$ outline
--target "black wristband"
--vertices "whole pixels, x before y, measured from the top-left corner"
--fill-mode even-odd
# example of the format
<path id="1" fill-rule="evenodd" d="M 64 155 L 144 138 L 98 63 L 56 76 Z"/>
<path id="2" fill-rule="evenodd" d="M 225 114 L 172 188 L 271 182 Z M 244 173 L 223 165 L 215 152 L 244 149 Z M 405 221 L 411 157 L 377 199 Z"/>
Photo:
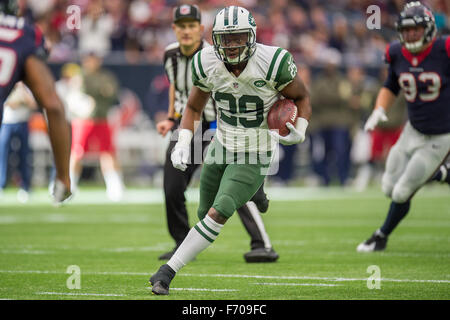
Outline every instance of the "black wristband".
<path id="1" fill-rule="evenodd" d="M 166 119 L 175 123 L 176 121 L 176 119 L 172 117 L 168 117 L 170 118 Z"/>

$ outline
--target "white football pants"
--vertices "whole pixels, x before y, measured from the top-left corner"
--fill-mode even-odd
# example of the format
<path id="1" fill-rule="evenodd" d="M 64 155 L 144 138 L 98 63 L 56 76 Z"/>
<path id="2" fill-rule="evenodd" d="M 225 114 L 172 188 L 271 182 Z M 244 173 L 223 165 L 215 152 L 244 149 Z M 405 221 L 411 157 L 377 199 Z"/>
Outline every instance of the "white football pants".
<path id="1" fill-rule="evenodd" d="M 434 174 L 449 154 L 450 148 L 450 133 L 435 135 L 424 135 L 413 128 L 408 120 L 405 126 L 400 137 L 396 143 L 391 149 L 387 158 L 385 171 L 382 180 L 382 191 L 395 202 L 399 203 L 403 203 L 409 200 L 419 188 L 425 184 Z"/>

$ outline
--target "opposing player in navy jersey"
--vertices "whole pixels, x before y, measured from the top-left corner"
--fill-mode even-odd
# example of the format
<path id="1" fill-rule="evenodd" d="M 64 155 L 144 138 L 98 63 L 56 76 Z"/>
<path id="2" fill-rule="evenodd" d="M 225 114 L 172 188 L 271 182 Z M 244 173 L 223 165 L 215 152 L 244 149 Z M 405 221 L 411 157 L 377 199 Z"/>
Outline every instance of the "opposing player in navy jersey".
<path id="1" fill-rule="evenodd" d="M 373 130 L 379 122 L 387 120 L 386 111 L 392 104 L 401 88 L 407 101 L 409 120 L 406 124 L 399 139 L 389 152 L 382 181 L 383 192 L 392 200 L 388 213 L 383 225 L 366 241 L 358 245 L 357 252 L 381 251 L 385 249 L 389 235 L 409 211 L 411 199 L 418 190 L 436 174 L 448 155 L 450 148 L 450 37 L 436 37 L 437 31 L 433 14 L 426 6 L 417 1 L 405 5 L 396 25 L 400 40 L 387 46 L 385 59 L 389 66 L 389 75 L 377 98 L 375 108 L 365 125 L 365 131 Z"/>
<path id="2" fill-rule="evenodd" d="M 17 82 L 22 81 L 27 85 L 32 92 L 39 106 L 43 108 L 48 122 L 49 135 L 54 157 L 57 174 L 53 192 L 54 204 L 60 204 L 70 197 L 69 161 L 70 157 L 70 132 L 65 116 L 63 105 L 56 93 L 53 77 L 45 62 L 46 53 L 43 36 L 38 27 L 29 23 L 22 17 L 15 16 L 17 5 L 16 1 L 10 0 L 0 0 L 0 126 L 4 102 Z"/>

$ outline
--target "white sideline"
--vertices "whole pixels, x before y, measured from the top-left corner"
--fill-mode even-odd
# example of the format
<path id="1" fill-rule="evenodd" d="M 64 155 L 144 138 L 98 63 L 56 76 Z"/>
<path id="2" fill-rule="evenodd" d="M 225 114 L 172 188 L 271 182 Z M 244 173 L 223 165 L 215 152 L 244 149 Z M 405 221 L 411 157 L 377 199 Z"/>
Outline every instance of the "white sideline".
<path id="1" fill-rule="evenodd" d="M 275 201 L 324 200 L 337 200 L 358 198 L 363 199 L 383 199 L 382 192 L 376 188 L 367 190 L 363 192 L 358 192 L 349 188 L 335 187 L 274 187 L 268 186 L 265 189 L 269 199 Z M 123 200 L 117 204 L 164 204 L 163 190 L 159 188 L 141 189 L 130 188 L 125 191 Z M 103 188 L 82 190 L 66 205 L 79 204 L 116 204 L 109 200 L 104 189 Z M 427 198 L 444 197 L 448 195 L 448 187 L 436 185 L 438 186 L 427 186 L 420 190 L 416 197 Z M 50 205 L 50 198 L 47 190 L 41 189 L 37 189 L 33 194 L 29 202 L 23 206 L 41 204 Z M 10 192 L 3 194 L 0 207 L 5 206 L 17 205 L 16 193 Z M 188 203 L 198 203 L 199 199 L 199 188 L 188 188 L 185 195 Z"/>
<path id="2" fill-rule="evenodd" d="M 207 277 L 222 278 L 226 277 L 231 278 L 243 278 L 266 279 L 301 280 L 318 280 L 342 282 L 351 281 L 367 281 L 368 278 L 350 278 L 330 277 L 308 276 L 282 276 L 260 275 L 229 274 L 199 274 L 181 273 L 177 276 L 194 277 Z M 381 278 L 380 281 L 393 282 L 428 283 L 439 283 L 450 284 L 450 280 L 424 279 L 403 279 L 385 278 Z M 83 274 L 94 275 L 118 275 L 141 276 L 149 276 L 152 272 L 83 272 Z M 66 272 L 62 271 L 28 270 L 0 270 L 0 273 L 15 273 L 19 274 L 23 273 L 36 274 L 62 274 Z"/>

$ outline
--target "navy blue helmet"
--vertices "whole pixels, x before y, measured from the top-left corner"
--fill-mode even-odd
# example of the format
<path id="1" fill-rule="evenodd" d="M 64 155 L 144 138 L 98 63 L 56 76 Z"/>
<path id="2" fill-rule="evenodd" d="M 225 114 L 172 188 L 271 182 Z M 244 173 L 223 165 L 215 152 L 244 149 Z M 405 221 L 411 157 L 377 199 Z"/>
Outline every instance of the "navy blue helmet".
<path id="1" fill-rule="evenodd" d="M 398 32 L 400 40 L 407 50 L 413 53 L 419 52 L 436 37 L 437 30 L 434 17 L 430 9 L 418 1 L 414 1 L 406 4 L 396 23 L 396 28 Z M 406 42 L 402 34 L 403 28 L 413 27 L 417 26 L 422 26 L 425 28 L 423 37 L 419 40 L 414 42 Z"/>

